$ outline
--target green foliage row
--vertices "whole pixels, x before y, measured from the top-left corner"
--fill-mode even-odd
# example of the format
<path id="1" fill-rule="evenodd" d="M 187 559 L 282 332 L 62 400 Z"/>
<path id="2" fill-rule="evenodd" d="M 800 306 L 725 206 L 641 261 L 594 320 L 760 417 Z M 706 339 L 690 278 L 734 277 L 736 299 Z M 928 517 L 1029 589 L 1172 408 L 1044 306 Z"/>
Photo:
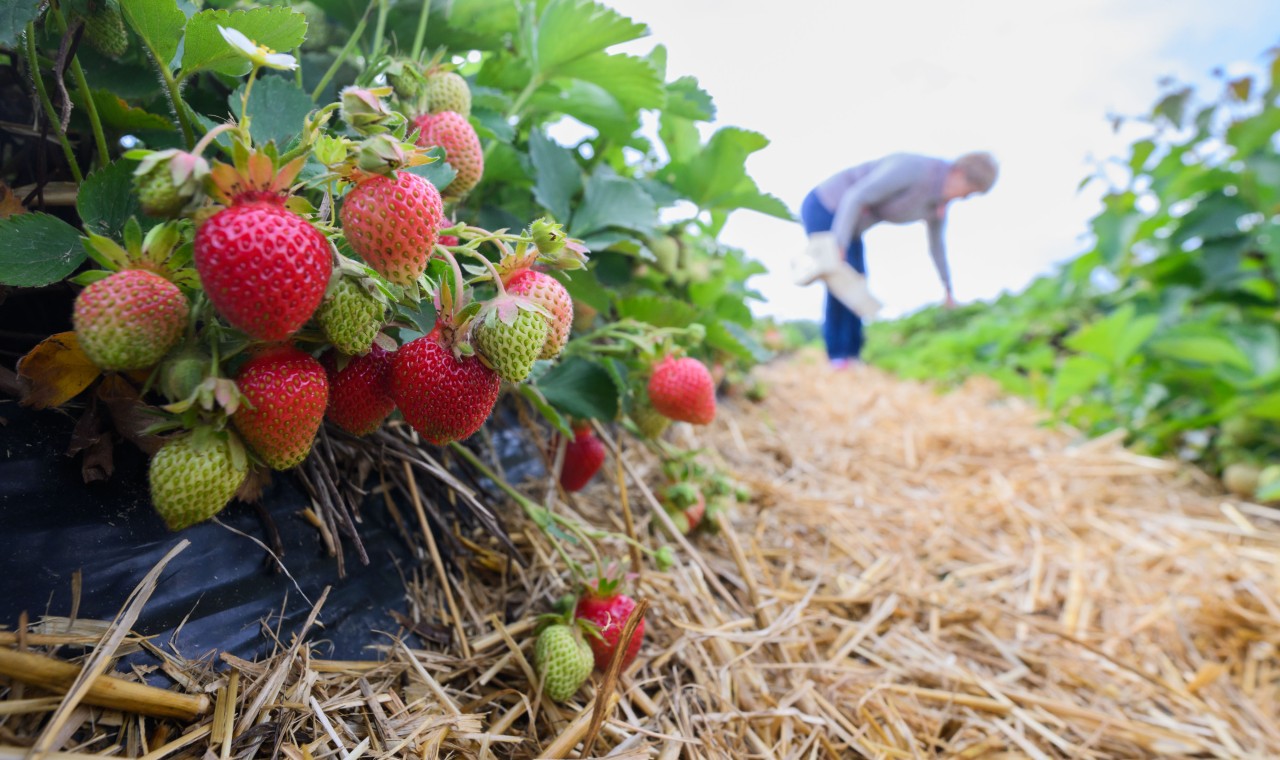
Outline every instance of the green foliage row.
<path id="1" fill-rule="evenodd" d="M 906 376 L 956 382 L 975 374 L 990 375 L 1010 391 L 1033 397 L 1087 435 L 1126 428 L 1135 447 L 1154 454 L 1177 454 L 1218 473 L 1236 462 L 1261 466 L 1280 462 L 1280 157 L 1277 135 L 1280 130 L 1280 54 L 1276 54 L 1264 82 L 1248 77 L 1226 82 L 1221 98 L 1199 104 L 1191 87 L 1170 92 L 1144 120 L 1152 134 L 1135 142 L 1120 168 L 1126 179 L 1106 192 L 1104 209 L 1092 220 L 1093 248 L 1020 293 L 950 311 L 935 307 L 870 329 L 868 360 Z M 1263 483 L 1258 498 L 1280 499 L 1280 485 Z"/>

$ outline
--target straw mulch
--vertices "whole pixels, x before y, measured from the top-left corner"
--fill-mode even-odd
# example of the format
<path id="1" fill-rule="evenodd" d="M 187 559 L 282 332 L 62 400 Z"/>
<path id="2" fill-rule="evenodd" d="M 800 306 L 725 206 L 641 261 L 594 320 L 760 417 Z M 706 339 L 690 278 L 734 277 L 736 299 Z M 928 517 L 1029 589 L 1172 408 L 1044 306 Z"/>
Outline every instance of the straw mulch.
<path id="1" fill-rule="evenodd" d="M 0 760 L 20 756 L 33 742 L 62 756 L 358 758 L 362 757 L 977 758 L 1280 757 L 1280 574 L 1280 514 L 1225 498 L 1179 466 L 1130 454 L 1110 438 L 1086 443 L 1041 426 L 1038 412 L 977 382 L 946 396 L 868 369 L 835 373 L 809 355 L 761 369 L 772 391 L 762 403 L 728 399 L 712 427 L 669 434 L 676 443 L 697 446 L 756 493 L 721 535 L 667 540 L 649 488 L 658 485 L 655 458 L 632 439 L 590 489 L 565 503 L 542 483 L 524 484 L 526 492 L 592 524 L 624 532 L 624 500 L 643 541 L 676 540 L 681 564 L 665 574 L 644 563 L 636 587 L 652 605 L 641 660 L 615 684 L 595 678 L 569 705 L 539 699 L 531 669 L 531 617 L 570 587 L 547 540 L 519 519 L 508 520 L 513 539 L 530 567 L 507 566 L 494 544 L 477 541 L 474 557 L 453 582 L 442 586 L 430 556 L 408 586 L 409 612 L 421 636 L 370 633 L 370 663 L 317 660 L 307 642 L 323 636 L 323 599 L 309 636 L 280 643 L 278 654 L 263 662 L 190 663 L 127 635 L 128 613 L 87 660 L 91 676 L 123 648 L 149 646 L 189 694 L 207 695 L 210 709 L 199 717 L 174 721 L 90 706 L 88 680 L 65 700 L 13 685 L 0 711 Z M 30 649 L 70 640 L 89 624 L 55 621 L 22 637 Z M 627 547 L 606 541 L 603 548 L 622 557 Z M 145 604 L 146 582 L 131 608 Z"/>

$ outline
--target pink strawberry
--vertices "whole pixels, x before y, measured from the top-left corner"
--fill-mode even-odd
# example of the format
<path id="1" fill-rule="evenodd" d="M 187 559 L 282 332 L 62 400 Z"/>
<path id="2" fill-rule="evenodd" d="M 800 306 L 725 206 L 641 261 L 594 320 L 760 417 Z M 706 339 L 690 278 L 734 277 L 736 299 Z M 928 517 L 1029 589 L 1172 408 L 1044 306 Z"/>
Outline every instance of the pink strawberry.
<path id="1" fill-rule="evenodd" d="M 574 614 L 577 619 L 589 621 L 597 627 L 600 637 L 589 636 L 588 641 L 595 659 L 595 665 L 601 672 L 606 671 L 617 648 L 627 620 L 636 606 L 635 600 L 625 594 L 617 593 L 617 581 L 600 580 L 589 586 L 577 603 Z M 635 660 L 643 641 L 645 621 L 641 619 L 624 653 L 621 667 L 624 671 Z"/>
<path id="2" fill-rule="evenodd" d="M 219 314 L 235 327 L 259 341 L 280 341 L 294 333 L 313 315 L 323 298 L 331 276 L 332 260 L 329 244 L 323 235 L 305 219 L 284 207 L 285 198 L 277 193 L 250 191 L 233 199 L 232 205 L 211 217 L 200 226 L 194 240 L 194 262 L 206 293 Z"/>
<path id="3" fill-rule="evenodd" d="M 329 402 L 326 416 L 342 429 L 356 436 L 368 435 L 378 429 L 395 408 L 395 403 L 391 395 L 391 370 L 395 356 L 374 342 L 368 354 L 352 356 L 343 368 L 338 368 L 339 353 L 334 350 L 327 351 L 320 359 L 328 374 L 330 387 Z"/>
<path id="4" fill-rule="evenodd" d="M 545 273 L 526 268 L 517 270 L 503 281 L 508 293 L 527 297 L 547 311 L 550 316 L 550 328 L 538 359 L 552 359 L 559 355 L 567 342 L 573 324 L 574 314 L 573 300 L 561 283 L 549 275 Z"/>
<path id="5" fill-rule="evenodd" d="M 430 334 L 407 343 L 396 352 L 392 370 L 392 396 L 407 421 L 428 442 L 439 445 L 467 438 L 476 432 L 488 417 L 496 402 L 501 383 L 497 373 L 486 367 L 476 355 L 457 359 L 450 347 L 444 345 L 440 328 L 435 328 Z"/>
<path id="6" fill-rule="evenodd" d="M 420 116 L 413 122 L 420 132 L 417 144 L 423 147 L 443 147 L 446 153 L 445 160 L 457 173 L 450 185 L 442 192 L 445 197 L 456 198 L 464 196 L 479 183 L 484 171 L 484 156 L 477 134 L 465 117 L 451 110 Z"/>
<path id="7" fill-rule="evenodd" d="M 560 483 L 567 492 L 574 492 L 581 490 L 600 469 L 606 457 L 606 449 L 604 445 L 589 427 L 580 426 L 574 428 L 575 438 L 567 444 L 560 476 Z"/>
<path id="8" fill-rule="evenodd" d="M 344 199 L 340 215 L 344 233 L 352 248 L 373 268 L 393 283 L 406 286 L 419 278 L 425 270 L 444 218 L 440 194 L 430 182 L 409 172 L 401 171 L 394 178 L 378 175 L 370 175 L 360 180 Z"/>
<path id="9" fill-rule="evenodd" d="M 234 380 L 246 403 L 233 414 L 233 422 L 247 444 L 270 467 L 277 470 L 289 469 L 306 459 L 323 418 L 328 401 L 329 386 L 324 367 L 311 356 L 289 345 L 280 345 L 263 350 L 244 364 Z"/>
<path id="10" fill-rule="evenodd" d="M 438 239 L 438 244 L 448 247 L 460 245 L 460 240 L 457 236 L 451 235 L 440 235 Z"/>
<path id="11" fill-rule="evenodd" d="M 94 363 L 105 370 L 129 370 L 142 369 L 155 365 L 181 340 L 189 315 L 188 299 L 173 282 L 146 270 L 128 269 L 113 274 L 86 287 L 75 299 L 73 321 L 80 346 Z"/>
<path id="12" fill-rule="evenodd" d="M 668 355 L 654 367 L 647 388 L 651 404 L 659 413 L 673 420 L 683 421 L 698 425 L 708 424 L 714 420 L 716 411 L 715 384 L 710 373 L 702 363 L 691 357 L 677 359 Z"/>

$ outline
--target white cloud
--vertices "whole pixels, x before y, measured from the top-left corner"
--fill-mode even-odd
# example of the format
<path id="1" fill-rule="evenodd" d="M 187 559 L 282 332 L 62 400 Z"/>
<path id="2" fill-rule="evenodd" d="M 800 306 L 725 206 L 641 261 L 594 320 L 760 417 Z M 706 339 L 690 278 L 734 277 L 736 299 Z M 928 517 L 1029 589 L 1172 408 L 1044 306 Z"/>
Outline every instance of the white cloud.
<path id="1" fill-rule="evenodd" d="M 1112 133 L 1107 114 L 1141 112 L 1151 105 L 1163 75 L 1200 81 L 1211 67 L 1253 58 L 1276 39 L 1263 17 L 1280 20 L 1279 4 L 1266 0 L 1076 0 L 1064 3 L 1031 3 L 1021 0 L 882 2 L 815 0 L 717 2 L 690 0 L 606 0 L 612 7 L 650 25 L 654 36 L 630 47 L 644 51 L 657 42 L 668 46 L 669 78 L 691 73 L 714 96 L 720 123 L 760 130 L 773 144 L 750 159 L 749 168 L 760 185 L 796 208 L 807 189 L 840 168 L 891 152 L 910 151 L 949 157 L 974 149 L 991 149 L 1002 162 L 1002 176 L 992 195 L 953 205 L 947 238 L 959 298 L 986 298 L 1024 283 L 1081 250 L 1098 191 L 1077 194 L 1076 188 L 1095 160 L 1118 154 L 1128 141 Z M 819 317 L 819 291 L 790 285 L 787 262 L 802 245 L 800 226 L 740 211 L 727 224 L 723 238 L 766 264 L 772 273 L 752 281 L 770 300 L 760 311 L 791 317 Z M 892 314 L 905 312 L 941 297 L 920 225 L 898 228 L 880 225 L 866 239 L 871 283 Z"/>

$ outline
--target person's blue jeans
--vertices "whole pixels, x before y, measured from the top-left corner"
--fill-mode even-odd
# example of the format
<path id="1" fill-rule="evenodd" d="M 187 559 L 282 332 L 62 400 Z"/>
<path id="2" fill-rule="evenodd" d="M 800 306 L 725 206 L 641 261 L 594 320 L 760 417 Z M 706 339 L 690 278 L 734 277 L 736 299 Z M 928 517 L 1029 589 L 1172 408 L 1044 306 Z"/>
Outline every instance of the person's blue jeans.
<path id="1" fill-rule="evenodd" d="M 823 336 L 830 359 L 855 359 L 859 357 L 863 342 L 863 327 L 861 319 L 828 292 L 826 298 Z M 805 198 L 801 207 L 801 220 L 807 235 L 831 230 L 834 215 L 824 207 L 812 191 Z M 854 238 L 845 252 L 846 261 L 858 272 L 866 274 L 864 247 L 861 238 Z"/>

